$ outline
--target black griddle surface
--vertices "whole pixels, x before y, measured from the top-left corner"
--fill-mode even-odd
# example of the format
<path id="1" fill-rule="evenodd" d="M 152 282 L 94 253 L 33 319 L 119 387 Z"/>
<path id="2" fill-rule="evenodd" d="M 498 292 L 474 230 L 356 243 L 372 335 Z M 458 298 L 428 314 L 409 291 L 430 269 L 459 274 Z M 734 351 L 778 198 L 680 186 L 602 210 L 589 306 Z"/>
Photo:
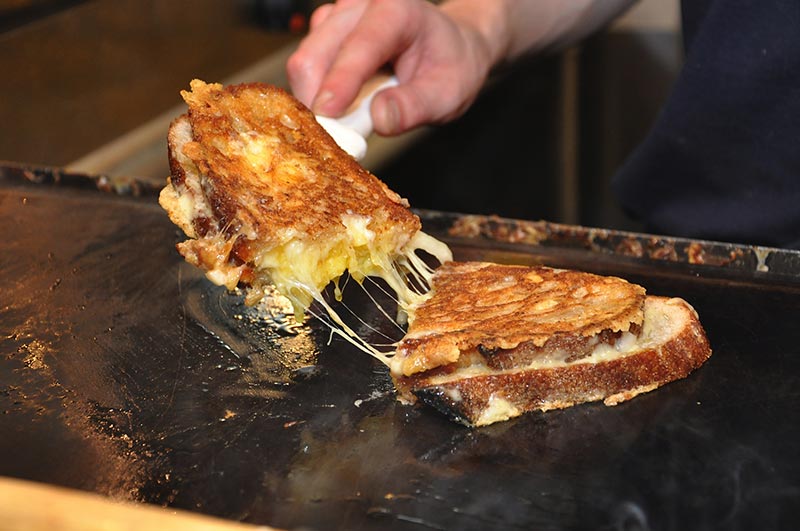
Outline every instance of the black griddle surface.
<path id="1" fill-rule="evenodd" d="M 622 256 L 574 246 L 516 244 L 477 238 L 449 238 L 457 258 L 545 264 L 619 275 L 644 285 L 651 294 L 683 296 L 698 309 L 715 354 L 691 376 L 613 408 L 592 404 L 531 415 L 473 431 L 452 423 L 429 409 L 397 404 L 385 368 L 314 321 L 296 329 L 271 326 L 263 311 L 244 308 L 241 297 L 210 284 L 173 249 L 181 236 L 151 196 L 124 197 L 83 187 L 0 179 L 0 364 L 0 475 L 36 480 L 127 499 L 286 528 L 319 529 L 790 529 L 800 518 L 800 281 L 790 268 L 777 273 Z M 453 219 L 429 213 L 423 223 L 434 233 Z M 356 299 L 352 302 L 373 325 L 383 321 L 373 308 Z"/>

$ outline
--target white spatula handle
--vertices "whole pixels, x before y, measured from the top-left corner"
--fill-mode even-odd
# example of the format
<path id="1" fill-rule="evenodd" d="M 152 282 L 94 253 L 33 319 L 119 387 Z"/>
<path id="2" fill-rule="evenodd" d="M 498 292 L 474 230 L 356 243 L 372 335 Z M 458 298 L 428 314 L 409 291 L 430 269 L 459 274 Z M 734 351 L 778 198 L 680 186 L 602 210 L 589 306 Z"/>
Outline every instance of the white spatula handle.
<path id="1" fill-rule="evenodd" d="M 364 159 L 367 150 L 366 137 L 373 131 L 373 124 L 370 112 L 370 106 L 373 98 L 379 91 L 398 84 L 397 77 L 386 75 L 379 75 L 370 79 L 362 88 L 357 98 L 341 118 L 333 118 L 317 115 L 316 119 L 334 139 L 341 148 L 358 160 Z"/>
<path id="2" fill-rule="evenodd" d="M 383 89 L 395 86 L 399 83 L 395 76 L 379 75 L 369 80 L 362 89 L 359 96 L 344 115 L 338 119 L 339 123 L 354 130 L 361 136 L 366 138 L 373 131 L 373 124 L 370 112 L 371 103 L 375 95 Z"/>

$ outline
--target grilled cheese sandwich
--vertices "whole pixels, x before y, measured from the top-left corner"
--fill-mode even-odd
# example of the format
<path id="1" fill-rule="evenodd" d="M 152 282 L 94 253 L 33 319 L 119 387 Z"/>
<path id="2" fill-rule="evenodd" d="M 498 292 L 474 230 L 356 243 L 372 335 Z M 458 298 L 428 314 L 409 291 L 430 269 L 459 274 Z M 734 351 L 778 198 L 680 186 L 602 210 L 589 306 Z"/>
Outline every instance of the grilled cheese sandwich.
<path id="1" fill-rule="evenodd" d="M 291 301 L 298 319 L 315 299 L 325 304 L 320 294 L 332 282 L 336 283 L 346 271 L 358 282 L 369 276 L 383 278 L 396 294 L 402 311 L 410 311 L 433 272 L 415 251 L 424 250 L 443 262 L 452 258 L 447 246 L 422 232 L 419 218 L 408 209 L 409 204 L 340 149 L 305 107 L 284 91 L 268 85 L 256 83 L 226 87 L 194 80 L 189 91 L 182 92 L 189 111 L 172 123 L 168 136 L 171 176 L 159 199 L 174 223 L 190 238 L 177 246 L 187 261 L 203 269 L 210 281 L 230 289 L 238 285 L 246 286 L 246 303 L 255 304 L 271 284 Z M 359 346 L 378 354 L 362 341 Z M 337 315 L 332 319 L 344 326 Z"/>
<path id="2" fill-rule="evenodd" d="M 305 107 L 284 91 L 261 83 L 226 87 L 195 80 L 183 95 L 190 109 L 171 124 L 168 139 L 171 175 L 159 201 L 188 238 L 176 246 L 188 262 L 201 268 L 212 282 L 230 288 L 245 286 L 247 304 L 253 304 L 275 289 L 289 300 L 299 321 L 315 300 L 327 311 L 332 329 L 388 366 L 401 401 L 428 403 L 463 424 L 479 426 L 515 417 L 528 411 L 559 408 L 597 399 L 612 405 L 687 375 L 709 358 L 711 351 L 695 311 L 683 300 L 648 296 L 643 288 L 619 278 L 541 267 L 524 267 L 475 262 L 453 263 L 449 247 L 421 231 L 421 223 L 405 201 L 341 150 Z M 359 283 L 368 277 L 381 277 L 395 293 L 401 314 L 407 316 L 408 330 L 393 352 L 380 351 L 351 330 L 321 294 L 331 282 L 340 296 L 339 280 L 347 273 Z M 434 271 L 418 254 L 421 249 L 443 264 Z"/>
<path id="3" fill-rule="evenodd" d="M 431 405 L 457 421 L 470 426 L 481 426 L 515 417 L 527 411 L 557 409 L 599 399 L 611 406 L 685 376 L 707 360 L 712 352 L 694 309 L 682 299 L 647 296 L 643 288 L 619 278 L 565 270 L 471 262 L 463 263 L 447 262 L 435 272 L 430 293 L 421 302 L 391 364 L 391 373 L 401 401 L 412 403 L 419 401 Z"/>

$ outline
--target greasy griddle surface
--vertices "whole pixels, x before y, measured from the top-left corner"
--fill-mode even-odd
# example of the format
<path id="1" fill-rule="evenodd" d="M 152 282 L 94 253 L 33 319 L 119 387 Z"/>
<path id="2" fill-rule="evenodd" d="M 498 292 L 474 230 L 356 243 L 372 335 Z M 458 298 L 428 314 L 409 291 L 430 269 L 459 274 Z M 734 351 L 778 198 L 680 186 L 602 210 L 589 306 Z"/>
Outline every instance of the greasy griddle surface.
<path id="1" fill-rule="evenodd" d="M 304 328 L 270 325 L 264 313 L 244 308 L 241 297 L 211 285 L 173 250 L 181 237 L 152 199 L 121 198 L 91 190 L 3 183 L 0 193 L 0 286 L 0 473 L 151 503 L 288 528 L 337 529 L 439 529 L 626 528 L 782 528 L 797 520 L 800 479 L 798 409 L 800 293 L 797 282 L 780 282 L 722 268 L 618 259 L 575 249 L 485 244 L 465 239 L 452 240 L 457 259 L 544 264 L 616 275 L 644 285 L 650 294 L 683 296 L 697 308 L 715 353 L 708 362 L 688 378 L 613 408 L 594 403 L 544 414 L 536 413 L 483 429 L 470 430 L 450 422 L 430 410 L 396 404 L 385 368 L 313 322 Z M 383 331 L 383 319 L 360 297 L 350 303 Z"/>

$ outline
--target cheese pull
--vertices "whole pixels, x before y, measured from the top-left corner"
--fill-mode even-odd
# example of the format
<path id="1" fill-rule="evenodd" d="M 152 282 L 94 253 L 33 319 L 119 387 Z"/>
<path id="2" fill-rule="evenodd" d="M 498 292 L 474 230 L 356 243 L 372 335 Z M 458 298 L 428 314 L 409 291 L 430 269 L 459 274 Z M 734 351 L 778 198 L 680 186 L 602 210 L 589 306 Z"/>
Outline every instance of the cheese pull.
<path id="1" fill-rule="evenodd" d="M 195 80 L 183 95 L 189 111 L 174 121 L 167 133 L 171 174 L 159 202 L 188 238 L 176 246 L 186 261 L 202 269 L 210 281 L 228 288 L 244 287 L 246 304 L 254 305 L 274 287 L 290 301 L 299 322 L 315 300 L 325 308 L 338 333 L 387 364 L 391 353 L 382 353 L 355 334 L 322 296 L 329 284 L 337 284 L 346 273 L 358 283 L 369 277 L 382 278 L 395 294 L 401 316 L 410 314 L 429 286 L 432 270 L 416 251 L 425 251 L 441 262 L 453 259 L 447 246 L 422 232 L 419 218 L 409 210 L 409 204 L 342 150 L 307 108 L 282 89 L 257 83 L 224 87 Z M 366 101 L 359 112 L 369 108 Z"/>

